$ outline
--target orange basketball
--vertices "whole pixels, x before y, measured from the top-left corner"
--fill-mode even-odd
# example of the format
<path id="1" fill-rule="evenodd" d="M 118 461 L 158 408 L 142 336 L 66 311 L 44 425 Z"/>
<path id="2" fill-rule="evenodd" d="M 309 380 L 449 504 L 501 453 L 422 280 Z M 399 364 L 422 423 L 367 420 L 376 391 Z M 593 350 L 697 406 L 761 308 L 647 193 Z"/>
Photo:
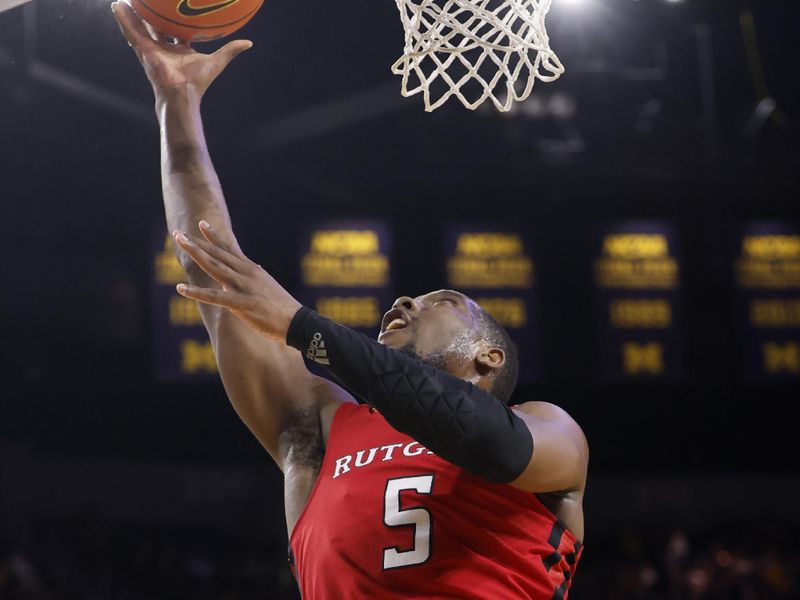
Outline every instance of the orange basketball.
<path id="1" fill-rule="evenodd" d="M 139 15 L 161 34 L 186 42 L 195 42 L 212 40 L 231 34 L 245 25 L 255 14 L 262 5 L 264 0 L 132 0 L 132 5 Z"/>

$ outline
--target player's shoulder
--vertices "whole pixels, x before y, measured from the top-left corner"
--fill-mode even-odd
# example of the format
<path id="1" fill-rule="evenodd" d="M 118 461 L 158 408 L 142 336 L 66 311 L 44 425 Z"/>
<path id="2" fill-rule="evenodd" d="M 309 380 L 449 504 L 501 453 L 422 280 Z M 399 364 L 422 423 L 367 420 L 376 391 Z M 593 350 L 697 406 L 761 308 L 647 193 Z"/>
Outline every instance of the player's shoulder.
<path id="1" fill-rule="evenodd" d="M 511 409 L 544 418 L 561 419 L 568 419 L 574 421 L 567 411 L 556 405 L 548 402 L 538 401 L 531 401 L 515 405 Z"/>
<path id="2" fill-rule="evenodd" d="M 516 411 L 555 423 L 559 426 L 572 432 L 587 445 L 585 434 L 580 426 L 574 418 L 565 410 L 557 405 L 548 402 L 538 401 L 530 401 L 513 406 L 512 409 Z"/>

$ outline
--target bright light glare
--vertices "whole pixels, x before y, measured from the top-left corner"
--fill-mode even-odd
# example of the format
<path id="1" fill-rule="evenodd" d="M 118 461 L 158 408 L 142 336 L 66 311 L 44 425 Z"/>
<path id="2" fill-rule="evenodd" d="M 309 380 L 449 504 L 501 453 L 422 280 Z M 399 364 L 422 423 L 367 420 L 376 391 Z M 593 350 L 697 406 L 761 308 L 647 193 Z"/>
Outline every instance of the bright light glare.
<path id="1" fill-rule="evenodd" d="M 583 10 L 593 8 L 593 4 L 594 5 L 598 4 L 598 0 L 553 0 L 553 5 L 564 5 L 570 9 L 575 9 L 579 8 Z"/>
<path id="2" fill-rule="evenodd" d="M 0 12 L 6 11 L 19 5 L 27 2 L 31 0 L 0 0 Z"/>

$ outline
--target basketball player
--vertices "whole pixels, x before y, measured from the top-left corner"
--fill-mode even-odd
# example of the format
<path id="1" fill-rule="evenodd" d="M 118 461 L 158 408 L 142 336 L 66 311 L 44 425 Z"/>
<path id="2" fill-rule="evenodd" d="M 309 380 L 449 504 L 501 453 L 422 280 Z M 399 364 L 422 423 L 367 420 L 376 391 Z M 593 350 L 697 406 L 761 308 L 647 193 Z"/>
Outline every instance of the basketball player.
<path id="1" fill-rule="evenodd" d="M 505 331 L 470 298 L 449 289 L 397 300 L 385 316 L 377 342 L 306 309 L 261 268 L 245 257 L 234 236 L 220 185 L 211 162 L 202 131 L 200 105 L 203 93 L 236 55 L 250 47 L 250 42 L 233 41 L 209 56 L 153 39 L 135 13 L 125 3 L 112 6 L 123 32 L 139 58 L 154 89 L 161 136 L 163 193 L 167 219 L 190 283 L 177 287 L 180 294 L 200 301 L 202 315 L 214 347 L 223 383 L 234 408 L 285 475 L 284 500 L 292 566 L 304 598 L 311 600 L 430 598 L 489 599 L 565 599 L 583 546 L 582 502 L 588 462 L 588 445 L 579 427 L 563 410 L 544 402 L 529 402 L 510 408 L 506 405 L 518 377 L 515 350 Z M 343 387 L 309 373 L 303 357 L 327 367 Z"/>

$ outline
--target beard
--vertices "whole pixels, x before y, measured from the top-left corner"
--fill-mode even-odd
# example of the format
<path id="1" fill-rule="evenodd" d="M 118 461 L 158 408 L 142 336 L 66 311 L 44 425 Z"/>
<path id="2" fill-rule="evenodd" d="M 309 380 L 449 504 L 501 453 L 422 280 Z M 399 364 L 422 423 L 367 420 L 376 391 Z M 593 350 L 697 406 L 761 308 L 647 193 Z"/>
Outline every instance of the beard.
<path id="1" fill-rule="evenodd" d="M 396 349 L 400 352 L 423 362 L 443 372 L 449 372 L 449 366 L 466 362 L 473 360 L 474 352 L 475 332 L 469 329 L 466 329 L 452 340 L 447 347 L 435 352 L 427 354 L 423 354 L 418 351 L 414 341 Z"/>
<path id="2" fill-rule="evenodd" d="M 445 352 L 441 352 L 425 355 L 421 355 L 417 350 L 414 343 L 409 343 L 396 349 L 397 351 L 423 362 L 441 371 L 447 372 L 447 364 Z"/>

